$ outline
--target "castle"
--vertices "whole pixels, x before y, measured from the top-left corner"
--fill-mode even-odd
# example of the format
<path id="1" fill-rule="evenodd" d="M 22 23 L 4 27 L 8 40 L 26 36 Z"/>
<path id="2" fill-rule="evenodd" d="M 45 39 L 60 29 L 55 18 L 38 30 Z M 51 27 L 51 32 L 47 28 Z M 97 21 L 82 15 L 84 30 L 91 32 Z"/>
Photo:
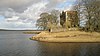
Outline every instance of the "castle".
<path id="1" fill-rule="evenodd" d="M 77 14 L 79 13 L 76 11 L 62 11 L 60 15 L 60 23 L 63 28 L 74 28 L 79 26 L 79 19 Z"/>
<path id="2" fill-rule="evenodd" d="M 62 11 L 60 14 L 60 25 L 63 27 L 55 29 L 51 29 L 50 32 L 58 32 L 70 30 L 78 30 L 79 23 L 78 12 L 76 11 Z"/>

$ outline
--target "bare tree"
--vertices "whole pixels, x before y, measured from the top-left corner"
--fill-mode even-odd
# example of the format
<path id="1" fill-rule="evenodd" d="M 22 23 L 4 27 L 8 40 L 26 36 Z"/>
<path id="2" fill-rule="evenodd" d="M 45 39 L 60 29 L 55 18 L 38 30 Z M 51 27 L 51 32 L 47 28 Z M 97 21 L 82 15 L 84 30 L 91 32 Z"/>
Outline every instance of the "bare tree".
<path id="1" fill-rule="evenodd" d="M 89 31 L 95 31 L 100 30 L 100 16 L 99 18 L 100 12 L 100 4 L 99 6 L 100 1 L 98 0 L 78 0 L 77 3 L 78 3 L 77 7 L 78 13 L 79 11 L 79 16 L 81 21 L 85 20 L 88 20 L 83 22 L 87 23 L 85 25 L 85 29 Z M 82 19 L 83 19 L 84 20 L 82 20 Z"/>
<path id="2" fill-rule="evenodd" d="M 57 13 L 53 11 L 54 12 L 48 13 L 43 13 L 41 14 L 39 19 L 37 21 L 36 26 L 39 28 L 43 30 L 47 30 L 53 28 L 55 27 L 53 26 L 57 26 L 58 22 L 58 18 Z"/>

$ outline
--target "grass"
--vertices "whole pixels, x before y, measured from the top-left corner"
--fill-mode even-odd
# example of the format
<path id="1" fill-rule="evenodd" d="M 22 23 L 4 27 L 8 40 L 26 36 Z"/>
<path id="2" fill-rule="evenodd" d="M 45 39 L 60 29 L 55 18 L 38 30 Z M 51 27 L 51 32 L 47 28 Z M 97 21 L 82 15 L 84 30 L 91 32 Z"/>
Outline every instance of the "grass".
<path id="1" fill-rule="evenodd" d="M 26 31 L 22 33 L 26 34 L 38 34 L 42 32 L 43 31 Z"/>
<path id="2" fill-rule="evenodd" d="M 100 33 L 94 32 L 91 33 L 91 32 L 77 31 L 73 31 L 61 32 L 57 32 L 53 33 L 45 31 L 43 32 L 41 32 L 41 33 L 37 35 L 32 37 L 31 39 L 40 41 L 51 42 L 100 42 Z"/>

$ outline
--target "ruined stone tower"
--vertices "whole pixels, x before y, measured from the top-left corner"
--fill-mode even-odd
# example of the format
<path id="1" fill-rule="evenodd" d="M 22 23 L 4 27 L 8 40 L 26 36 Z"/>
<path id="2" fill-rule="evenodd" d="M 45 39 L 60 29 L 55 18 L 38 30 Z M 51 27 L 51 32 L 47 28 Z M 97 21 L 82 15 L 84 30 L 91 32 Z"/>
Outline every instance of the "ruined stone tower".
<path id="1" fill-rule="evenodd" d="M 67 28 L 71 28 L 80 26 L 79 25 L 79 21 L 77 13 L 77 11 L 62 11 L 62 13 L 60 15 L 60 24 L 63 26 L 61 27 Z"/>

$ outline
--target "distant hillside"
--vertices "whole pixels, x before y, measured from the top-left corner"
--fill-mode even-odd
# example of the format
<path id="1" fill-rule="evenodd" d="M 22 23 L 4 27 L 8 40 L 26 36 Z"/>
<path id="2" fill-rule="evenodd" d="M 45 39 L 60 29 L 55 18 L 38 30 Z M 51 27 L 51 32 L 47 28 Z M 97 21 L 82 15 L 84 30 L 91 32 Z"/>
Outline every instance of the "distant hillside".
<path id="1" fill-rule="evenodd" d="M 7 29 L 0 29 L 0 31 L 5 30 Z"/>
<path id="2" fill-rule="evenodd" d="M 0 31 L 44 31 L 42 30 L 14 30 L 4 29 L 0 29 Z"/>

